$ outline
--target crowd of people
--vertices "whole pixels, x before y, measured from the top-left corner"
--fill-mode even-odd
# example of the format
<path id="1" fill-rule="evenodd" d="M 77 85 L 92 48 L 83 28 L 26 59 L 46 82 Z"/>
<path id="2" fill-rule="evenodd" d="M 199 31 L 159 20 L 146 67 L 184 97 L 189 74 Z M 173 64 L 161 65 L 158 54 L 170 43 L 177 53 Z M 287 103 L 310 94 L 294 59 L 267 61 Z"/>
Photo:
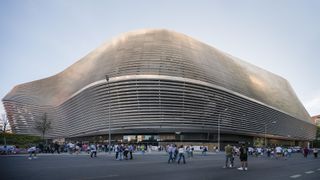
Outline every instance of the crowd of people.
<path id="1" fill-rule="evenodd" d="M 208 150 L 208 146 L 199 146 L 201 147 L 190 145 L 183 145 L 169 144 L 165 146 L 158 146 L 157 148 L 153 148 L 150 146 L 130 144 L 115 144 L 110 146 L 101 144 L 93 143 L 80 143 L 78 142 L 74 143 L 70 142 L 60 145 L 56 142 L 43 146 L 39 145 L 38 147 L 34 146 L 30 146 L 28 149 L 29 156 L 27 157 L 30 159 L 37 159 L 37 151 L 44 153 L 59 153 L 63 152 L 73 154 L 88 153 L 91 158 L 97 157 L 97 152 L 106 152 L 110 151 L 114 153 L 116 160 L 133 160 L 133 152 L 141 152 L 142 155 L 147 151 L 151 152 L 151 149 L 159 151 L 165 151 L 168 155 L 168 164 L 173 163 L 181 164 L 180 163 L 186 164 L 186 160 L 194 156 L 195 147 L 197 147 L 197 151 L 201 152 L 201 155 L 205 156 Z M 223 168 L 235 168 L 234 161 L 239 158 L 240 166 L 238 170 L 248 171 L 248 156 L 257 157 L 262 157 L 278 159 L 286 159 L 290 158 L 292 153 L 297 152 L 301 152 L 306 159 L 309 154 L 313 154 L 314 158 L 318 158 L 318 149 L 316 148 L 309 149 L 306 147 L 304 148 L 294 149 L 291 147 L 283 147 L 279 146 L 263 148 L 259 147 L 254 148 L 245 146 L 245 143 L 238 146 L 232 146 L 229 144 L 224 147 L 225 157 L 225 163 Z M 217 152 L 217 148 L 213 148 L 213 152 Z"/>
<path id="2" fill-rule="evenodd" d="M 282 147 L 280 146 L 263 148 L 259 147 L 254 148 L 252 147 L 247 147 L 243 144 L 239 146 L 241 147 L 231 146 L 229 143 L 228 145 L 224 147 L 226 159 L 225 160 L 225 166 L 223 166 L 223 168 L 234 167 L 234 163 L 235 157 L 239 157 L 240 163 L 241 161 L 241 166 L 237 169 L 240 170 L 248 170 L 248 155 L 256 157 L 265 156 L 263 157 L 279 159 L 283 158 L 286 160 L 291 157 L 292 152 L 301 152 L 305 158 L 311 153 L 313 153 L 315 159 L 316 158 L 318 157 L 318 149 L 316 148 L 309 149 L 308 147 L 296 149 L 294 151 L 292 147 Z"/>

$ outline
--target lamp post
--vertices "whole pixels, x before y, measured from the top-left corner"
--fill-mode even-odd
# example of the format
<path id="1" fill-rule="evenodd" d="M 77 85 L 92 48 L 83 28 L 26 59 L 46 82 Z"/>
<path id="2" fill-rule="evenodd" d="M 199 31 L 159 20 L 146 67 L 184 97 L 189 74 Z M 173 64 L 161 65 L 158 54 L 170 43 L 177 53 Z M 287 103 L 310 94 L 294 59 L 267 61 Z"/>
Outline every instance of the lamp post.
<path id="1" fill-rule="evenodd" d="M 264 145 L 266 149 L 267 146 L 267 137 L 266 139 L 267 131 L 267 125 L 269 124 L 265 123 L 264 127 L 265 126 L 264 140 Z M 276 122 L 277 121 L 272 121 L 271 124 L 275 124 Z"/>
<path id="2" fill-rule="evenodd" d="M 218 119 L 218 151 L 220 151 L 220 122 L 221 118 L 220 120 L 221 113 L 222 113 L 228 110 L 228 108 L 226 108 L 223 110 L 224 111 L 220 113 Z"/>
<path id="3" fill-rule="evenodd" d="M 109 81 L 109 77 L 107 74 L 105 77 L 107 82 L 108 92 L 108 112 L 109 110 L 108 115 L 108 119 L 109 125 L 108 125 L 109 141 L 109 146 L 108 151 L 110 155 L 111 153 L 111 120 L 110 115 L 111 111 L 110 104 L 110 92 Z"/>
<path id="4" fill-rule="evenodd" d="M 178 136 L 179 135 L 180 144 L 182 141 L 181 136 L 181 132 L 175 132 Z"/>

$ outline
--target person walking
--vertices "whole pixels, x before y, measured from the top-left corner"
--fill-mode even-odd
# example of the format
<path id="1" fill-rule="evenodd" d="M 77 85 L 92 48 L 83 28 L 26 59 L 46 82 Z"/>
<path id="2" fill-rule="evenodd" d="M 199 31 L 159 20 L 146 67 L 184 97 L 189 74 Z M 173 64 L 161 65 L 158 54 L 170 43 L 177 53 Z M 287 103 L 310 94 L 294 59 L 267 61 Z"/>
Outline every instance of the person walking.
<path id="1" fill-rule="evenodd" d="M 168 163 L 169 165 L 170 162 L 174 162 L 174 156 L 173 158 L 174 149 L 172 145 L 170 145 L 167 150 L 169 156 Z"/>
<path id="2" fill-rule="evenodd" d="M 314 158 L 317 158 L 318 156 L 318 149 L 314 147 L 313 150 Z"/>
<path id="3" fill-rule="evenodd" d="M 125 161 L 126 160 L 128 160 L 128 157 L 129 149 L 128 145 L 124 145 L 124 152 L 123 153 Z"/>
<path id="4" fill-rule="evenodd" d="M 92 144 L 90 147 L 90 157 L 92 158 L 94 157 L 92 156 L 97 157 L 97 148 L 95 144 Z"/>
<path id="5" fill-rule="evenodd" d="M 248 155 L 248 151 L 247 147 L 243 144 L 242 144 L 239 150 L 240 151 L 240 155 L 241 167 L 238 168 L 238 170 L 248 170 L 248 161 L 247 163 Z"/>
<path id="6" fill-rule="evenodd" d="M 174 158 L 173 156 L 174 161 L 176 161 L 178 157 L 178 152 L 179 154 L 177 145 L 174 145 L 173 148 L 173 152 Z"/>
<path id="7" fill-rule="evenodd" d="M 182 157 L 183 159 L 183 163 L 185 164 L 186 163 L 184 153 L 184 149 L 183 145 L 181 145 L 178 150 L 179 151 L 179 155 L 178 164 L 180 164 L 180 161 Z"/>
<path id="8" fill-rule="evenodd" d="M 131 160 L 133 159 L 133 155 L 132 154 L 134 149 L 132 144 L 130 144 L 128 148 L 130 157 L 130 161 Z"/>
<path id="9" fill-rule="evenodd" d="M 55 141 L 54 146 L 54 151 L 52 152 L 53 154 L 56 150 L 59 155 L 60 153 L 60 146 L 57 141 L 56 143 Z"/>
<path id="10" fill-rule="evenodd" d="M 278 146 L 275 148 L 276 154 L 276 159 L 281 158 L 282 157 L 283 151 L 282 147 Z"/>
<path id="11" fill-rule="evenodd" d="M 228 164 L 229 160 L 230 162 L 230 168 L 232 168 L 234 166 L 233 161 L 233 152 L 234 154 L 233 149 L 233 147 L 228 144 L 229 145 L 225 146 L 225 153 L 226 159 L 224 168 L 225 168 L 229 167 Z"/>
<path id="12" fill-rule="evenodd" d="M 205 156 L 206 156 L 207 148 L 206 146 L 203 146 L 202 155 Z"/>
<path id="13" fill-rule="evenodd" d="M 309 151 L 307 147 L 306 146 L 303 150 L 304 157 L 307 158 Z"/>
<path id="14" fill-rule="evenodd" d="M 31 146 L 28 150 L 29 155 L 28 159 L 31 160 L 32 159 L 32 155 L 33 155 L 33 159 L 34 159 L 38 158 L 36 156 L 36 150 L 37 152 L 36 146 Z"/>
<path id="15" fill-rule="evenodd" d="M 119 145 L 115 145 L 115 158 L 117 161 L 119 156 L 120 146 Z"/>

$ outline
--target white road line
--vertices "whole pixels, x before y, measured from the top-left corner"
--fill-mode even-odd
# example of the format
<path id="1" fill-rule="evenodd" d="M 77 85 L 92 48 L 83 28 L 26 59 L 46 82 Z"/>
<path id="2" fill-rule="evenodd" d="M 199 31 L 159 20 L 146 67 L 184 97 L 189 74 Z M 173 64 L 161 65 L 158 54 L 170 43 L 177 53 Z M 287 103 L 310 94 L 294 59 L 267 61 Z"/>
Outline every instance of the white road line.
<path id="1" fill-rule="evenodd" d="M 83 180 L 98 179 L 103 179 L 115 177 L 118 177 L 120 175 L 116 175 L 110 174 L 112 175 L 103 176 L 99 176 L 89 177 L 79 178 Z"/>
<path id="2" fill-rule="evenodd" d="M 298 178 L 302 176 L 299 174 L 294 175 L 290 176 L 290 178 Z"/>
<path id="3" fill-rule="evenodd" d="M 320 167 L 319 169 L 316 170 L 320 171 Z"/>
<path id="4" fill-rule="evenodd" d="M 314 173 L 314 171 L 306 171 L 305 174 L 310 174 Z"/>

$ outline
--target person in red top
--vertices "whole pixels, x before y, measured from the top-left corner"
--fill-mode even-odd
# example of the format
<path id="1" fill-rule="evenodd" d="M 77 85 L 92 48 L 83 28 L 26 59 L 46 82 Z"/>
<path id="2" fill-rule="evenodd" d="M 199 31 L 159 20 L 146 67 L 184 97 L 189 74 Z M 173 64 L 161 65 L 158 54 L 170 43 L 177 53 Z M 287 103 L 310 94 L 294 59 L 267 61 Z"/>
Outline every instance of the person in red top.
<path id="1" fill-rule="evenodd" d="M 306 146 L 303 150 L 304 157 L 307 158 L 309 151 L 307 147 Z"/>

